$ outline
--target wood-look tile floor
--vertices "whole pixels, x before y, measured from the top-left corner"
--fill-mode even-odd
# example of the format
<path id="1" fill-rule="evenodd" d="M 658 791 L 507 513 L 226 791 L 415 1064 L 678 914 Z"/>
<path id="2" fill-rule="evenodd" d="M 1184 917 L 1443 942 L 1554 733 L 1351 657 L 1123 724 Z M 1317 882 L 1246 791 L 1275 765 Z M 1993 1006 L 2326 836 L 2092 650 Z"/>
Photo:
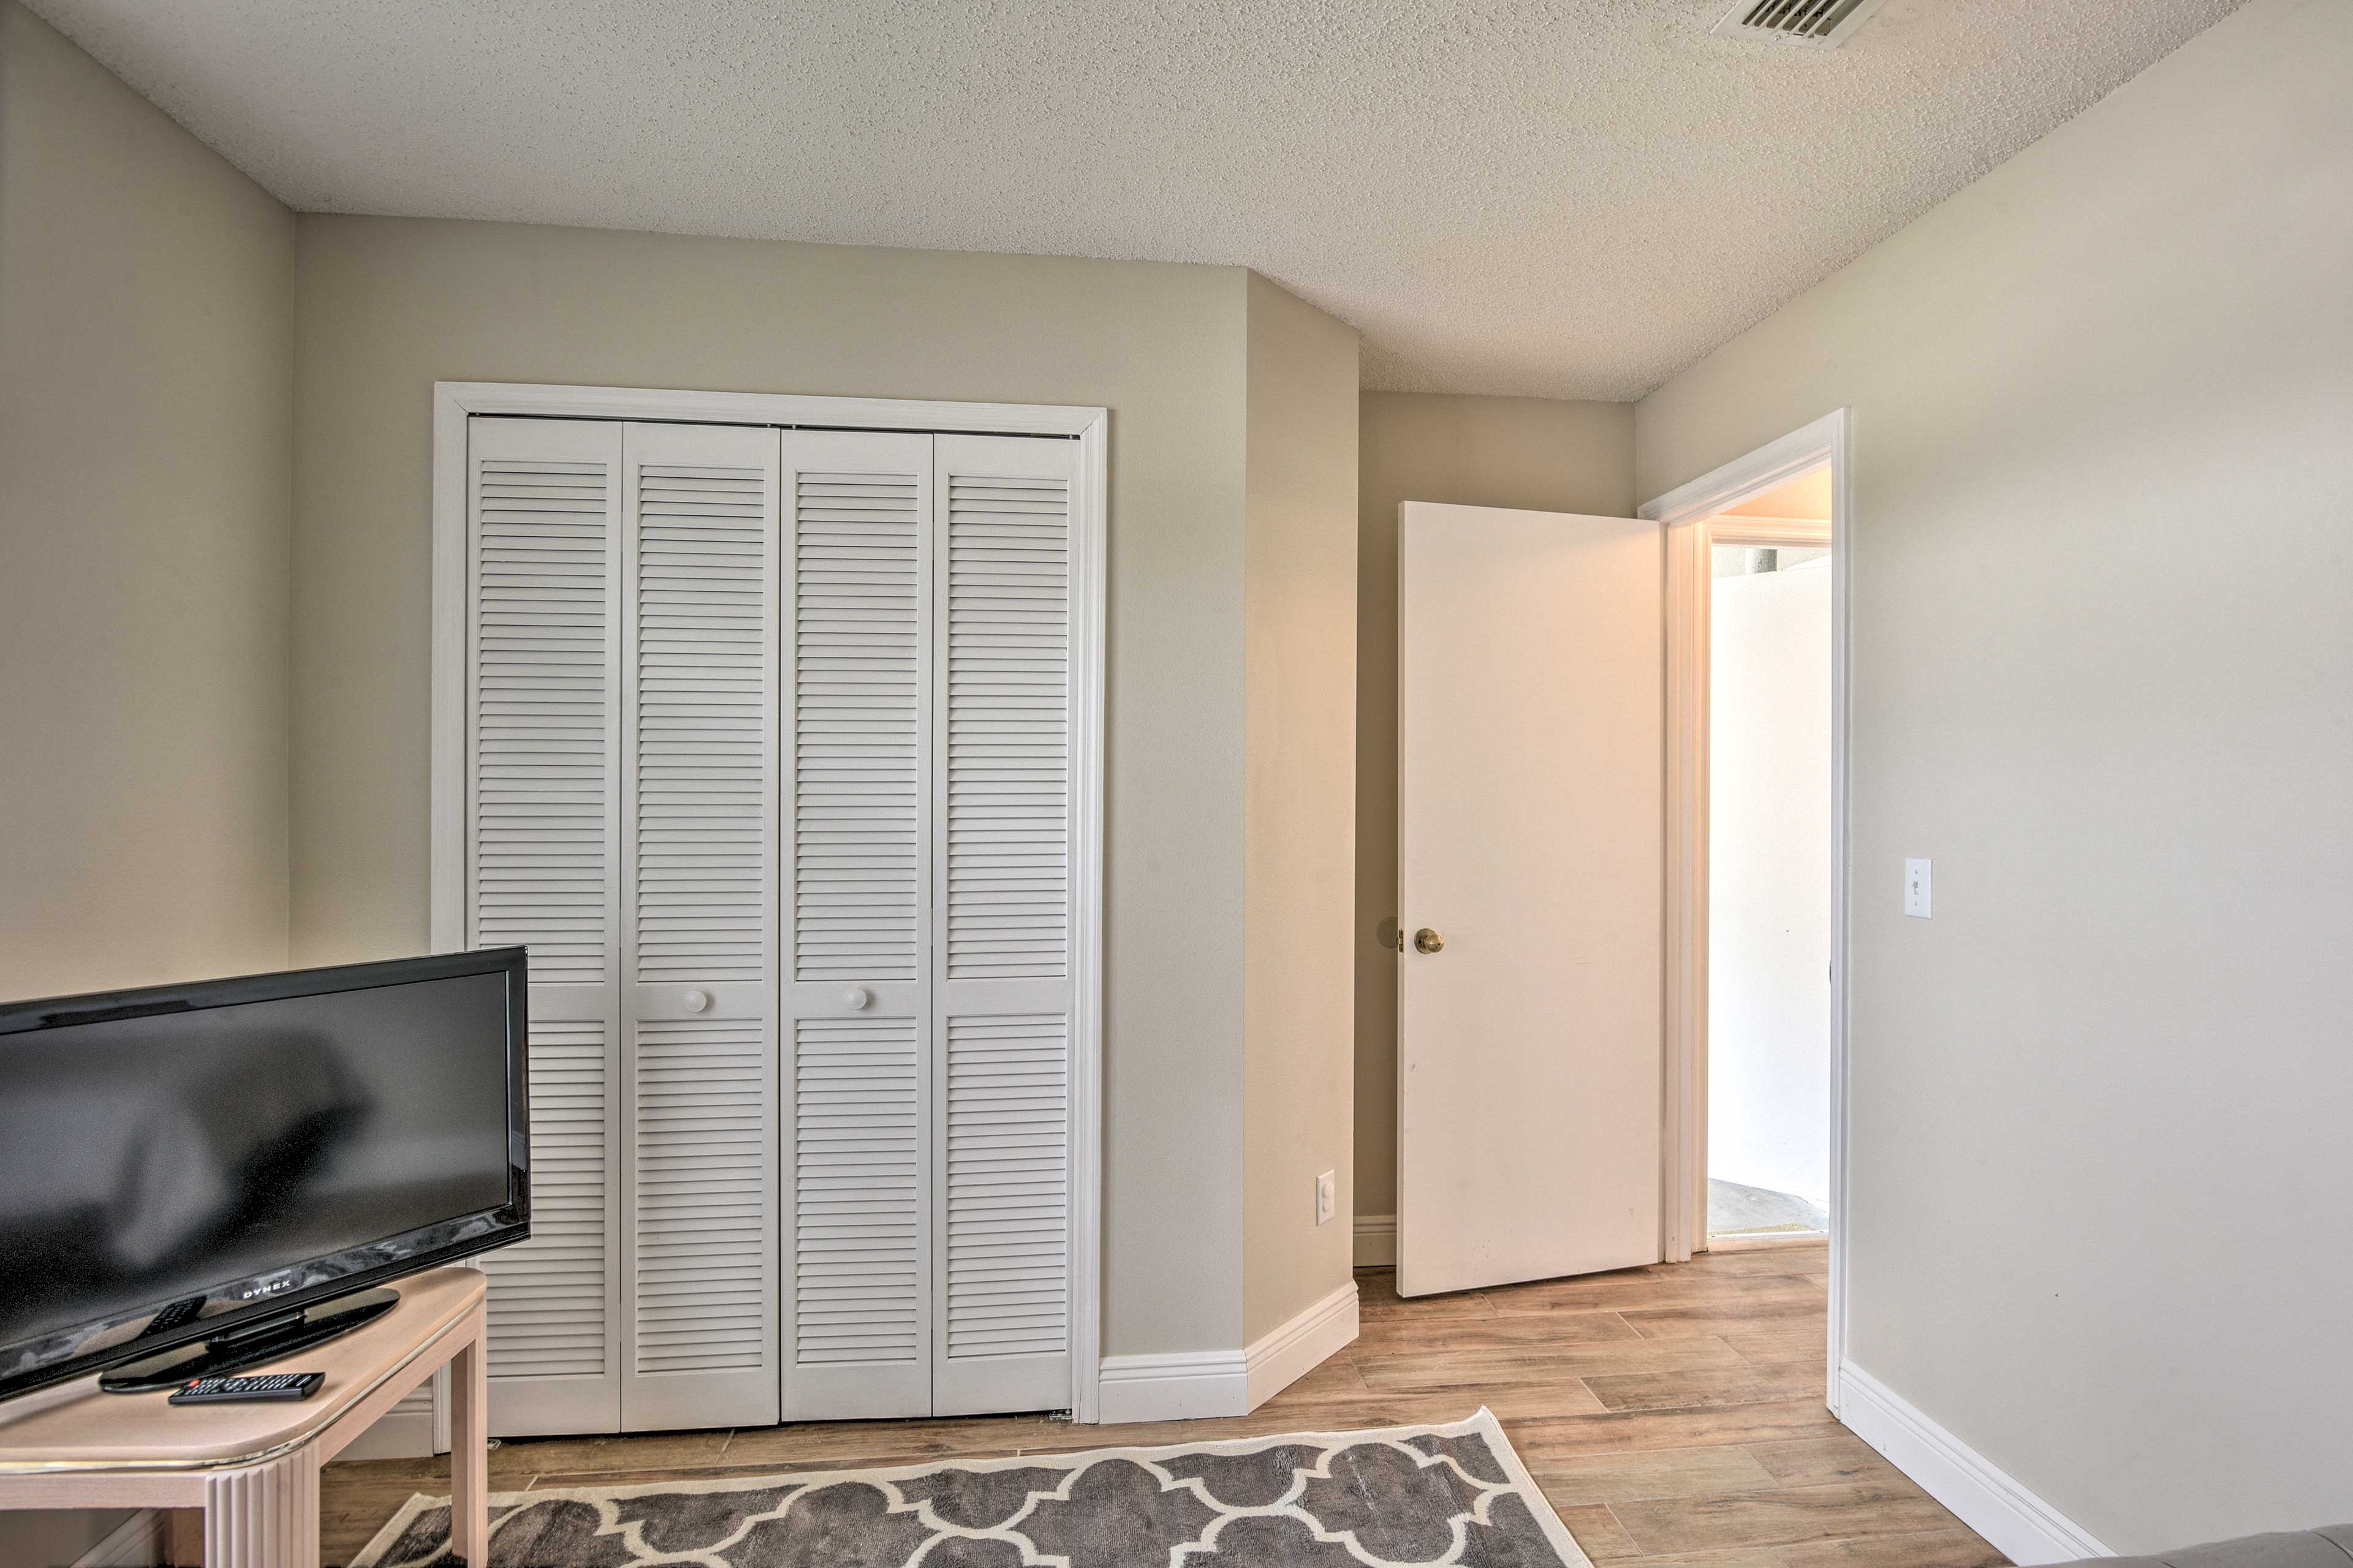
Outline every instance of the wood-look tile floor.
<path id="1" fill-rule="evenodd" d="M 1397 1298 L 1388 1271 L 1360 1271 L 1362 1332 L 1356 1342 L 1245 1418 L 1086 1428 L 1036 1416 L 823 1424 L 622 1436 L 507 1441 L 490 1455 L 493 1488 L 506 1490 L 841 1468 L 1451 1420 L 1489 1405 L 1580 1544 L 1598 1563 L 1639 1563 L 1649 1568 L 1991 1568 L 2007 1561 L 1831 1417 L 1823 1406 L 1826 1255 L 1820 1245 L 1705 1254 L 1687 1263 L 1407 1301 Z M 447 1459 L 364 1461 L 330 1465 L 322 1481 L 323 1561 L 345 1563 L 413 1491 L 447 1493 Z"/>

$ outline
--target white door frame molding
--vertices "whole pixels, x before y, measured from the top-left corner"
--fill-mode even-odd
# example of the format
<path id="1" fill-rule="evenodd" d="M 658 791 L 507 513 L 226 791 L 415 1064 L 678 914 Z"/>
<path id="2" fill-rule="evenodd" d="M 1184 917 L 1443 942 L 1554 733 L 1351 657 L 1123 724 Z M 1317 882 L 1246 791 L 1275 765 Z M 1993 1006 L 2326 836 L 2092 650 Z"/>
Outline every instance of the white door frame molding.
<path id="1" fill-rule="evenodd" d="M 476 415 L 1060 437 L 1078 441 L 1077 478 L 1071 495 L 1072 650 L 1077 688 L 1072 714 L 1072 761 L 1079 776 L 1075 840 L 1071 1075 L 1070 1351 L 1072 1415 L 1079 1422 L 1097 1421 L 1101 1327 L 1103 900 L 1108 413 L 1101 407 L 968 403 L 541 384 L 438 382 L 434 388 L 430 894 L 430 942 L 435 952 L 461 948 L 465 940 L 467 477 L 467 420 Z"/>
<path id="2" fill-rule="evenodd" d="M 1668 947 L 1669 999 L 1666 1010 L 1670 1085 L 1686 1085 L 1679 1145 L 1684 1155 L 1669 1172 L 1662 1246 L 1667 1261 L 1686 1261 L 1693 1252 L 1708 1249 L 1709 1032 L 1713 765 L 1712 744 L 1712 551 L 1717 546 L 1836 548 L 1831 521 L 1715 515 L 1675 524 L 1666 532 L 1669 595 L 1665 607 L 1670 773 L 1668 823 L 1668 930 L 1677 935 Z"/>
<path id="3" fill-rule="evenodd" d="M 1705 1246 L 1707 867 L 1708 592 L 1713 542 L 1820 544 L 1822 524 L 1787 520 L 1743 519 L 1712 529 L 1710 519 L 1826 462 L 1831 468 L 1832 671 L 1832 977 L 1830 1155 L 1829 1408 L 1838 1414 L 1846 1318 L 1849 1114 L 1850 931 L 1849 590 L 1852 534 L 1850 458 L 1851 410 L 1842 408 L 1644 504 L 1637 515 L 1664 524 L 1667 722 L 1665 1108 L 1662 1251 L 1668 1261 L 1684 1261 Z"/>

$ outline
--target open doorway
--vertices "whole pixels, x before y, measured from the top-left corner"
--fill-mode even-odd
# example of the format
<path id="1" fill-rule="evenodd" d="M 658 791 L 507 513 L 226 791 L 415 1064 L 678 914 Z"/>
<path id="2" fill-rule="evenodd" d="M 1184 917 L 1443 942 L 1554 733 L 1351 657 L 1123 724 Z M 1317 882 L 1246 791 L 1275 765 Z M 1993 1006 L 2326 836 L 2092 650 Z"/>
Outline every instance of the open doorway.
<path id="1" fill-rule="evenodd" d="M 1831 1406 L 1837 1409 L 1843 1342 L 1847 955 L 1847 558 L 1850 546 L 1849 410 L 1839 409 L 1642 505 L 1640 515 L 1664 524 L 1666 722 L 1665 1187 L 1661 1251 L 1672 1262 L 1714 1248 L 1818 1242 L 1806 1232 L 1777 1226 L 1817 1224 L 1827 1228 Z M 1767 1129 L 1827 1144 L 1827 1184 L 1753 1163 L 1746 1179 L 1736 1163 L 1757 1152 L 1735 1150 L 1741 1088 L 1711 1073 L 1711 961 L 1739 969 L 1736 954 L 1713 952 L 1711 755 L 1715 589 L 1724 583 L 1727 613 L 1760 621 L 1809 593 L 1828 598 L 1827 649 L 1807 631 L 1811 668 L 1801 701 L 1787 679 L 1742 709 L 1755 750 L 1734 769 L 1771 761 L 1767 738 L 1791 749 L 1799 728 L 1818 730 L 1828 704 L 1827 744 L 1805 743 L 1816 779 L 1827 756 L 1828 796 L 1811 783 L 1728 799 L 1733 816 L 1757 816 L 1775 799 L 1816 825 L 1829 812 L 1829 852 L 1803 856 L 1820 868 L 1799 900 L 1763 898 L 1783 908 L 1782 942 L 1758 941 L 1751 950 L 1788 984 L 1812 1027 L 1808 1072 L 1775 1075 L 1762 1054 L 1741 1064 L 1736 1042 L 1730 1065 L 1780 1089 L 1788 1114 L 1775 1119 L 1767 1097 L 1757 1097 Z M 1711 1172 L 1711 1089 L 1726 1100 L 1727 1168 Z M 1729 853 L 1778 846 L 1733 820 Z M 1727 1193 L 1717 1216 L 1710 1215 L 1711 1174 L 1765 1195 Z M 1826 1184 L 1812 1210 L 1783 1208 L 1774 1195 L 1810 1200 Z M 1767 660 L 1752 654 L 1742 660 L 1743 673 L 1760 673 Z M 1827 952 L 1816 912 L 1828 900 Z M 1724 977 L 1733 997 L 1743 988 L 1737 973 Z M 1785 955 L 1790 946 L 1803 949 L 1803 968 Z M 1726 626 L 1732 642 L 1757 628 Z M 1804 1168 L 1823 1165 L 1809 1148 Z M 1791 843 L 1794 826 L 1774 829 Z"/>
<path id="2" fill-rule="evenodd" d="M 1705 819 L 1706 852 L 1704 1121 L 1706 1244 L 1818 1238 L 1828 1231 L 1831 1188 L 1832 784 L 1832 634 L 1831 472 L 1827 463 L 1707 519 Z"/>

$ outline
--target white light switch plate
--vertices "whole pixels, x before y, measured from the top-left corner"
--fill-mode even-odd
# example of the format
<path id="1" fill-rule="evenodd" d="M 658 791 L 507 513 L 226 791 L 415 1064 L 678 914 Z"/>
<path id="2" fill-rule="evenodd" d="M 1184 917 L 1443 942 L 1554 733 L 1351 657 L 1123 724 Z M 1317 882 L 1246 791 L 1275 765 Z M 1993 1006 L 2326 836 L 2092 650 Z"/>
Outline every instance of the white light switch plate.
<path id="1" fill-rule="evenodd" d="M 1904 911 L 1906 916 L 1923 919 L 1931 918 L 1931 862 L 1928 858 L 1915 858 L 1905 859 Z"/>
<path id="2" fill-rule="evenodd" d="M 1320 1226 L 1334 1218 L 1336 1211 L 1336 1173 L 1328 1171 L 1319 1175 L 1316 1182 L 1316 1223 Z"/>

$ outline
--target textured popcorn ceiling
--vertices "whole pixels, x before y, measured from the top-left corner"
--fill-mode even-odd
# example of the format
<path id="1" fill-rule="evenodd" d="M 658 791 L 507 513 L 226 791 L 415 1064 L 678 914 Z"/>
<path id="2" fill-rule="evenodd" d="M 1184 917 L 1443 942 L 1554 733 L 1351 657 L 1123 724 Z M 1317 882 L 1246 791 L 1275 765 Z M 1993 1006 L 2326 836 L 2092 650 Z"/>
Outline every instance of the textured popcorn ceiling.
<path id="1" fill-rule="evenodd" d="M 1637 397 L 2232 10 L 2240 0 L 1894 0 L 1841 50 L 1817 51 L 1708 35 L 1726 0 L 1593 0 L 1479 4 L 1407 0 L 30 0 L 32 7 L 297 209 L 470 217 L 818 241 L 1248 264 L 1362 330 L 1368 386 L 1620 399 Z"/>

